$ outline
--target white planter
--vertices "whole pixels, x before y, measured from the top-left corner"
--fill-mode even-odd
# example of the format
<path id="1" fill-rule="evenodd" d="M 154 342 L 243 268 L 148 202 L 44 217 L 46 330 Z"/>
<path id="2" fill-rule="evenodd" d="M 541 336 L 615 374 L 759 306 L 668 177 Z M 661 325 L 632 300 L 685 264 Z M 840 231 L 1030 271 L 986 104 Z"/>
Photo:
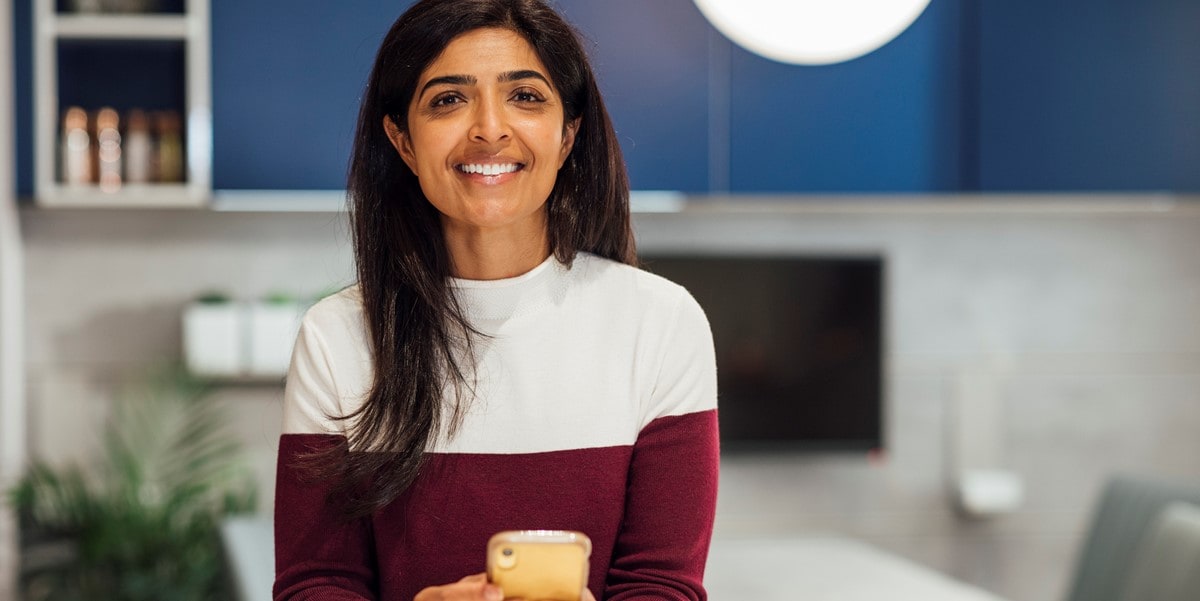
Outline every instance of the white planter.
<path id="1" fill-rule="evenodd" d="M 184 357 L 188 370 L 195 375 L 215 377 L 233 377 L 241 375 L 243 364 L 243 328 L 242 306 L 237 303 L 208 303 L 192 302 L 185 308 L 183 318 Z"/>
<path id="2" fill-rule="evenodd" d="M 255 302 L 249 305 L 247 334 L 248 338 L 247 375 L 258 377 L 284 377 L 288 370 L 292 349 L 297 335 L 304 308 L 299 303 Z"/>

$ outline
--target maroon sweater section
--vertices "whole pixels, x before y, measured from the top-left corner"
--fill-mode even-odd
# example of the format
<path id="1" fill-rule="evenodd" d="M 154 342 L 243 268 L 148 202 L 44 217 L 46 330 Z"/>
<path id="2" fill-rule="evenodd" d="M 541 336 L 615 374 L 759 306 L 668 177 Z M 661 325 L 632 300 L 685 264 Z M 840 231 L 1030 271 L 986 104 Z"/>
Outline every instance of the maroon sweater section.
<path id="1" fill-rule="evenodd" d="M 598 600 L 706 600 L 702 582 L 715 511 L 719 457 L 716 410 L 655 419 L 643 429 L 634 445 L 516 454 L 432 453 L 416 482 L 399 499 L 367 518 L 345 523 L 325 504 L 326 486 L 304 477 L 294 466 L 297 456 L 341 441 L 331 434 L 286 434 L 281 437 L 276 498 L 276 600 L 333 601 L 352 600 L 409 601 L 425 587 L 447 584 L 484 570 L 486 542 L 491 535 L 502 530 L 543 529 L 579 530 L 593 540 L 589 587 Z"/>

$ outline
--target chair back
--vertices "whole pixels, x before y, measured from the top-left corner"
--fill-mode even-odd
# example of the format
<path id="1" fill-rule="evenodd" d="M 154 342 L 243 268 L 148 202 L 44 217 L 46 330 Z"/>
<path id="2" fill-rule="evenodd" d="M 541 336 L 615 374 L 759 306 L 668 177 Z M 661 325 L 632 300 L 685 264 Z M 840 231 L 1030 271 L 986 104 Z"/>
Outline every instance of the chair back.
<path id="1" fill-rule="evenodd" d="M 1164 508 L 1172 503 L 1180 501 L 1200 505 L 1200 484 L 1181 484 L 1123 475 L 1112 478 L 1107 484 L 1093 518 L 1078 560 L 1068 601 L 1120 601 L 1127 588 L 1138 549 Z"/>
<path id="2" fill-rule="evenodd" d="M 1195 601 L 1200 598 L 1200 506 L 1187 503 L 1174 503 L 1165 508 L 1156 521 L 1149 535 L 1140 547 L 1122 601 Z"/>

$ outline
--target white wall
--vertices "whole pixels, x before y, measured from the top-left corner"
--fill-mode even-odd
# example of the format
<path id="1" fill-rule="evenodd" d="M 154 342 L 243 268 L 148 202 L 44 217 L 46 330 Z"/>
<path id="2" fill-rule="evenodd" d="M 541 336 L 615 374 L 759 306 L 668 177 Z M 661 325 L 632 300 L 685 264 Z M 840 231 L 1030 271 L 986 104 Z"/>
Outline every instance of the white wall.
<path id="1" fill-rule="evenodd" d="M 1059 198 L 793 202 L 768 210 L 743 204 L 740 212 L 698 209 L 679 214 L 643 214 L 635 219 L 643 250 L 718 247 L 734 252 L 882 252 L 888 257 L 888 451 L 885 457 L 786 455 L 729 457 L 723 464 L 718 537 L 789 536 L 834 533 L 858 536 L 1015 600 L 1054 601 L 1063 598 L 1077 544 L 1103 479 L 1117 469 L 1200 481 L 1200 301 L 1200 206 L 1161 197 L 1108 197 L 1095 199 Z M 352 271 L 346 229 L 335 214 L 229 214 L 198 212 L 25 212 L 22 217 L 26 238 L 29 314 L 30 449 L 39 457 L 63 460 L 83 455 L 115 386 L 149 362 L 179 356 L 179 309 L 194 294 L 216 286 L 248 298 L 279 287 L 305 292 L 350 282 Z M 957 513 L 949 492 L 955 407 L 987 397 L 998 399 L 1000 419 L 992 427 L 1004 464 L 1020 475 L 1027 485 L 1027 500 L 1018 512 L 989 521 L 967 521 Z M 238 423 L 269 500 L 281 389 L 277 386 L 227 387 L 220 396 L 239 412 Z M 961 386 L 965 374 L 980 384 Z"/>

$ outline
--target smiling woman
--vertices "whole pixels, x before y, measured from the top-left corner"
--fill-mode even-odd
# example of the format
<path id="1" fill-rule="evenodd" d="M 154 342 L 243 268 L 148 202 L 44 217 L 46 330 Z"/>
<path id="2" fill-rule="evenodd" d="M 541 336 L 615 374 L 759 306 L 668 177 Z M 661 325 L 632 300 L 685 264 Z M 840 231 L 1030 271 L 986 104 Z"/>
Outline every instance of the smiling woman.
<path id="1" fill-rule="evenodd" d="M 387 116 L 382 123 L 399 155 L 418 178 L 425 197 L 440 213 L 455 275 L 481 281 L 511 277 L 532 269 L 549 254 L 545 205 L 561 168 L 572 148 L 578 119 L 565 124 L 562 102 L 532 46 L 513 30 L 488 28 L 472 31 L 457 37 L 423 73 L 403 127 L 397 125 L 395 116 Z"/>
<path id="2" fill-rule="evenodd" d="M 591 542 L 587 587 L 558 601 L 647 598 L 705 599 L 702 582 L 715 511 L 718 458 L 715 363 L 711 333 L 697 302 L 681 287 L 636 268 L 624 163 L 590 66 L 573 30 L 541 0 L 421 0 L 397 20 L 383 41 L 362 100 L 348 186 L 359 283 L 317 303 L 304 318 L 287 381 L 276 490 L 276 599 L 499 600 L 506 593 L 482 573 L 489 537 L 504 530 L 581 531 Z"/>

